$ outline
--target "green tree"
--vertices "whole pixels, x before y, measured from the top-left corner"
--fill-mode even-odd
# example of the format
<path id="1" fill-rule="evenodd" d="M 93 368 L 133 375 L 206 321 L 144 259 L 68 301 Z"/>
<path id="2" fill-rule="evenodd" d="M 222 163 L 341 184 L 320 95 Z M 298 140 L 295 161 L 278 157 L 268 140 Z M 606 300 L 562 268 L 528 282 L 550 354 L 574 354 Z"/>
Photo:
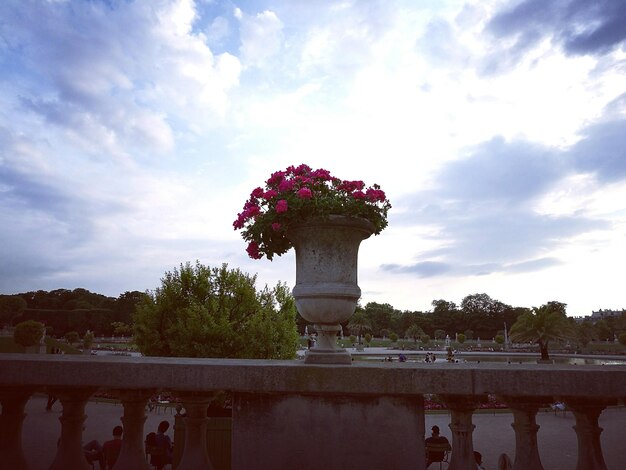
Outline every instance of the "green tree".
<path id="1" fill-rule="evenodd" d="M 13 320 L 20 315 L 27 306 L 27 302 L 19 295 L 0 295 L 0 327 L 6 324 L 10 325 Z"/>
<path id="2" fill-rule="evenodd" d="M 373 336 L 383 336 L 383 330 L 388 330 L 392 328 L 394 318 L 399 315 L 399 312 L 394 309 L 389 303 L 381 304 L 374 302 L 370 302 L 365 305 L 364 310 L 366 316 L 371 324 Z"/>
<path id="3" fill-rule="evenodd" d="M 211 268 L 198 262 L 193 265 L 188 262 L 177 269 L 165 273 L 160 286 L 146 296 L 139 304 L 134 315 L 134 338 L 141 352 L 147 356 L 258 358 L 286 359 L 295 357 L 298 338 L 295 323 L 296 310 L 294 301 L 287 288 L 279 283 L 274 289 L 256 290 L 256 276 L 250 276 L 237 269 L 229 269 L 225 263 L 219 268 Z"/>
<path id="4" fill-rule="evenodd" d="M 626 346 L 626 333 L 621 333 L 618 338 L 618 340 L 622 345 Z"/>
<path id="5" fill-rule="evenodd" d="M 461 344 L 463 344 L 465 342 L 466 338 L 464 334 L 462 333 L 461 333 L 457 335 L 457 341 Z"/>
<path id="6" fill-rule="evenodd" d="M 411 338 L 413 339 L 415 343 L 425 334 L 423 330 L 417 324 L 413 324 L 406 330 L 405 335 L 406 337 Z"/>
<path id="7" fill-rule="evenodd" d="M 14 342 L 24 347 L 30 347 L 39 344 L 44 332 L 44 326 L 42 323 L 31 320 L 27 320 L 16 325 L 14 333 Z"/>
<path id="8" fill-rule="evenodd" d="M 364 311 L 356 311 L 352 316 L 348 324 L 348 328 L 352 334 L 356 334 L 358 339 L 358 344 L 362 344 L 362 335 L 366 332 L 372 329 L 371 323 Z"/>
<path id="9" fill-rule="evenodd" d="M 602 319 L 595 322 L 595 331 L 597 336 L 599 340 L 605 341 L 613 339 L 613 336 L 610 328 L 606 320 Z"/>
<path id="10" fill-rule="evenodd" d="M 69 344 L 72 344 L 77 342 L 80 336 L 79 336 L 78 332 L 74 331 L 69 331 L 71 332 L 67 332 L 64 336 L 66 340 Z"/>
<path id="11" fill-rule="evenodd" d="M 123 322 L 112 322 L 111 325 L 113 329 L 113 334 L 117 336 L 125 336 L 131 333 L 133 331 L 132 330 L 131 326 Z"/>
<path id="12" fill-rule="evenodd" d="M 83 338 L 83 348 L 85 349 L 89 349 L 92 347 L 94 340 L 94 335 L 89 329 L 85 334 Z"/>
<path id="13" fill-rule="evenodd" d="M 589 320 L 583 320 L 579 325 L 574 326 L 576 339 L 580 346 L 584 347 L 588 345 L 592 340 L 598 339 L 598 336 L 595 330 L 593 323 Z"/>
<path id="14" fill-rule="evenodd" d="M 566 304 L 554 301 L 552 301 L 539 307 L 534 307 L 531 312 L 522 314 L 511 328 L 510 335 L 512 341 L 517 342 L 526 342 L 535 343 L 539 345 L 542 360 L 549 360 L 549 354 L 548 349 L 550 341 L 558 341 L 573 337 L 573 329 L 566 315 Z"/>

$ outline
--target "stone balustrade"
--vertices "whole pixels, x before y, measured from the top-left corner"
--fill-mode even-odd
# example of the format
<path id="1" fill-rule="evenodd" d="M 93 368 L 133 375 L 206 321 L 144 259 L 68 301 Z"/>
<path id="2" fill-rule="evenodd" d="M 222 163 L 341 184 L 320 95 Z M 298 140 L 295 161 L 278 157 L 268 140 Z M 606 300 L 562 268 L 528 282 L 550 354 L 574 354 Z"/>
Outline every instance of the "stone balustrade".
<path id="1" fill-rule="evenodd" d="M 605 469 L 598 418 L 606 406 L 622 403 L 626 397 L 626 366 L 575 366 L 548 364 L 464 364 L 376 363 L 356 362 L 351 365 L 308 365 L 300 361 L 286 361 L 49 355 L 1 354 L 0 359 L 0 452 L 3 468 L 18 470 L 27 468 L 22 445 L 22 425 L 29 396 L 38 391 L 50 391 L 59 396 L 62 407 L 60 444 L 50 469 L 89 469 L 81 448 L 86 403 L 96 391 L 109 391 L 119 397 L 123 407 L 124 441 L 115 469 L 148 469 L 144 449 L 145 407 L 149 397 L 159 391 L 167 391 L 181 398 L 187 412 L 184 450 L 177 469 L 212 469 L 206 449 L 206 409 L 216 391 L 227 390 L 233 393 L 232 441 L 232 469 L 389 469 L 414 468 L 420 470 L 425 466 L 425 427 L 424 394 L 437 394 L 447 405 L 451 413 L 452 451 L 449 470 L 474 470 L 472 414 L 488 394 L 494 394 L 511 407 L 516 444 L 514 470 L 538 470 L 543 468 L 537 449 L 538 426 L 535 419 L 538 410 L 557 399 L 566 403 L 575 414 L 578 449 L 577 470 Z"/>

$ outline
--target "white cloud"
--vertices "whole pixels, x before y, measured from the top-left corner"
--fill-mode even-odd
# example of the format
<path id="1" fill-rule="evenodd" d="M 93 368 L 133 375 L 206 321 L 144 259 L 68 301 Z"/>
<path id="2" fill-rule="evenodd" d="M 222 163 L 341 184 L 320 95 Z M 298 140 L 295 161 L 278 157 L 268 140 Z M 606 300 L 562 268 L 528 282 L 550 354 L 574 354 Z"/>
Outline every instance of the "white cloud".
<path id="1" fill-rule="evenodd" d="M 240 10 L 235 16 L 240 20 L 240 32 L 241 42 L 240 51 L 242 63 L 246 67 L 251 66 L 262 67 L 274 56 L 280 52 L 282 46 L 283 38 L 282 32 L 283 24 L 274 11 L 266 10 L 253 16 L 243 15 Z"/>
<path id="2" fill-rule="evenodd" d="M 11 229 L 0 228 L 0 236 L 14 260 L 0 289 L 36 289 L 89 281 L 91 289 L 140 289 L 155 287 L 162 272 L 185 260 L 226 261 L 260 275 L 260 282 L 293 279 L 293 254 L 272 263 L 248 261 L 231 221 L 251 190 L 277 169 L 304 162 L 328 169 L 338 176 L 380 183 L 394 203 L 389 229 L 363 244 L 360 277 L 365 302 L 373 300 L 408 309 L 428 309 L 434 297 L 458 301 L 471 292 L 486 292 L 504 302 L 529 306 L 556 299 L 575 305 L 576 314 L 605 300 L 620 308 L 612 277 L 594 283 L 591 292 L 581 288 L 590 270 L 616 275 L 616 259 L 623 259 L 625 167 L 622 163 L 624 102 L 624 51 L 618 47 L 596 54 L 574 54 L 546 21 L 544 33 L 522 44 L 489 28 L 494 15 L 510 1 L 383 2 L 265 2 L 237 7 L 228 2 L 159 1 L 38 3 L 0 2 L 1 29 L 0 112 L 0 214 L 18 220 Z M 129 273 L 111 281 L 109 273 Z M 380 265 L 396 265 L 397 269 L 381 270 Z"/>

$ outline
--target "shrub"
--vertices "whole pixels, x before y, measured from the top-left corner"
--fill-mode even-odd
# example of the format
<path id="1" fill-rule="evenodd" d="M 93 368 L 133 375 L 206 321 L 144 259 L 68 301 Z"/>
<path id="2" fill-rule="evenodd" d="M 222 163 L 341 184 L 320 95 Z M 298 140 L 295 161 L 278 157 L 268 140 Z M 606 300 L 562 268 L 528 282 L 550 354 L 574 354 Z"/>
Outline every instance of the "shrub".
<path id="1" fill-rule="evenodd" d="M 620 343 L 621 344 L 626 346 L 626 332 L 619 334 L 618 340 Z"/>
<path id="2" fill-rule="evenodd" d="M 389 338 L 390 339 L 392 343 L 394 343 L 398 341 L 398 336 L 395 332 L 391 332 L 393 333 L 390 333 Z"/>
<path id="3" fill-rule="evenodd" d="M 504 336 L 502 335 L 496 335 L 494 339 L 497 344 L 503 344 L 504 342 Z"/>
<path id="4" fill-rule="evenodd" d="M 421 339 L 422 344 L 426 345 L 429 344 L 430 340 L 430 336 L 428 335 L 423 335 L 422 334 Z"/>
<path id="5" fill-rule="evenodd" d="M 94 336 L 92 332 L 88 330 L 84 336 L 83 339 L 83 348 L 85 349 L 89 349 L 92 347 L 94 340 Z"/>
<path id="6" fill-rule="evenodd" d="M 67 332 L 64 336 L 66 340 L 69 344 L 73 344 L 73 343 L 77 342 L 80 336 L 79 336 L 78 332 L 74 331 Z"/>
<path id="7" fill-rule="evenodd" d="M 14 341 L 18 344 L 24 347 L 30 347 L 39 344 L 44 332 L 44 326 L 42 323 L 31 320 L 27 320 L 16 325 L 14 333 Z"/>
<path id="8" fill-rule="evenodd" d="M 461 344 L 463 344 L 465 342 L 466 338 L 465 334 L 460 333 L 460 334 L 457 335 L 457 341 Z"/>
<path id="9" fill-rule="evenodd" d="M 365 334 L 364 338 L 366 343 L 368 344 L 370 343 L 372 339 L 372 335 L 370 333 L 366 333 L 368 334 Z"/>

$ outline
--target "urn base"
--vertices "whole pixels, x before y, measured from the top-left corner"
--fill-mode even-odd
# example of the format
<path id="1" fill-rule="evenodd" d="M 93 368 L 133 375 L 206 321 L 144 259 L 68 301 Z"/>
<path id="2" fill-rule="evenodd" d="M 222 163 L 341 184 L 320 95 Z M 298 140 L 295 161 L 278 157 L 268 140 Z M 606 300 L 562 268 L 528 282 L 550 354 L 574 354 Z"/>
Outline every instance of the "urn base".
<path id="1" fill-rule="evenodd" d="M 344 349 L 332 350 L 328 351 L 316 350 L 315 348 L 306 352 L 304 362 L 307 364 L 352 364 L 352 358 L 349 352 Z"/>
<path id="2" fill-rule="evenodd" d="M 339 325 L 328 325 L 324 324 L 320 325 L 317 324 L 313 326 L 317 333 L 317 340 L 314 347 L 305 353 L 305 363 L 310 364 L 352 364 L 352 359 L 350 353 L 346 350 L 338 346 L 337 341 L 337 335 L 341 328 Z"/>

